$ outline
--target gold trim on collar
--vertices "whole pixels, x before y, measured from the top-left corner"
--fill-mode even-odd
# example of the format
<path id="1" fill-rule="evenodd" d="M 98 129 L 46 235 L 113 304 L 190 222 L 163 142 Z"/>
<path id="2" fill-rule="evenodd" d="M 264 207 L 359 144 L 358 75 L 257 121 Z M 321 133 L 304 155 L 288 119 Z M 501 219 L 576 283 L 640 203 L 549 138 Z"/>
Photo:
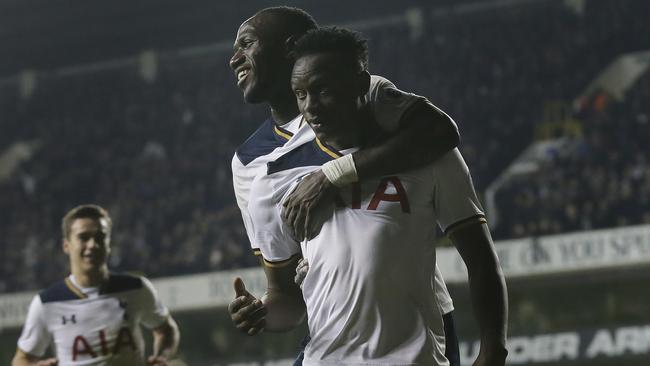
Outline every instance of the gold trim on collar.
<path id="1" fill-rule="evenodd" d="M 69 289 L 78 297 L 82 299 L 88 298 L 87 297 L 87 295 L 82 292 L 72 283 L 68 277 L 66 277 L 64 281 L 64 282 Z"/>
<path id="2" fill-rule="evenodd" d="M 278 126 L 274 125 L 274 132 L 278 135 L 288 140 L 290 140 L 291 139 L 293 135 L 289 132 L 285 130 L 279 128 Z"/>
<path id="3" fill-rule="evenodd" d="M 322 143 L 320 141 L 317 137 L 316 139 L 316 142 L 319 148 L 324 152 L 335 159 L 336 159 L 342 156 L 340 153 L 329 148 Z"/>

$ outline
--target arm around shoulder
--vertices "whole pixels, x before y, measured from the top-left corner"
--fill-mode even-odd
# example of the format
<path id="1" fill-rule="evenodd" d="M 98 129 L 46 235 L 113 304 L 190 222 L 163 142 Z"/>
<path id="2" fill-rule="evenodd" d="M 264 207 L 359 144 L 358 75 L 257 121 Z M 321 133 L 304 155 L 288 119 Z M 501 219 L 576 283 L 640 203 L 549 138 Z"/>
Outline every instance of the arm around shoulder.
<path id="1" fill-rule="evenodd" d="M 435 161 L 451 150 L 458 146 L 460 139 L 458 129 L 454 121 L 446 114 L 426 100 L 421 100 L 410 108 L 400 120 L 399 128 L 389 137 L 380 143 L 358 151 L 353 154 L 354 161 L 359 179 L 388 175 L 423 167 Z"/>

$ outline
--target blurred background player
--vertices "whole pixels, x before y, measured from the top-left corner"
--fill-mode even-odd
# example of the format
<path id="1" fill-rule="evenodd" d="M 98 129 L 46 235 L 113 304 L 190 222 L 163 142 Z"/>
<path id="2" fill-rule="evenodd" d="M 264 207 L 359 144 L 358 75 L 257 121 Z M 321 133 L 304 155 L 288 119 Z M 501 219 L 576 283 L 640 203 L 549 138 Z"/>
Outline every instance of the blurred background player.
<path id="1" fill-rule="evenodd" d="M 274 7 L 262 10 L 244 22 L 238 30 L 234 46 L 235 52 L 230 62 L 246 101 L 250 103 L 268 103 L 271 109 L 271 117 L 237 150 L 232 162 L 233 179 L 236 197 L 253 250 L 259 255 L 254 239 L 255 231 L 248 208 L 250 185 L 255 176 L 265 173 L 266 164 L 293 147 L 313 139 L 313 132 L 304 124 L 297 107 L 295 97 L 290 88 L 290 73 L 293 62 L 290 52 L 296 40 L 309 29 L 315 29 L 317 25 L 310 15 L 300 9 L 287 7 Z M 386 79 L 373 77 L 377 85 L 365 97 L 372 107 L 378 119 L 388 121 L 385 125 L 394 136 L 356 154 L 353 161 L 351 155 L 340 161 L 331 162 L 329 171 L 341 172 L 327 176 L 320 172 L 309 177 L 287 202 L 285 215 L 299 238 L 309 232 L 315 232 L 318 228 L 310 228 L 309 215 L 312 207 L 331 204 L 338 186 L 343 186 L 356 181 L 360 175 L 381 175 L 430 162 L 455 146 L 458 141 L 457 131 L 453 122 L 448 116 L 424 102 L 423 98 L 398 90 Z M 270 277 L 281 276 L 286 279 L 293 278 L 299 254 L 291 253 L 278 261 L 267 257 L 264 262 L 272 266 Z M 450 331 L 449 337 L 456 343 L 452 317 L 453 305 L 440 273 L 436 271 L 436 284 L 441 287 L 437 292 L 444 306 Z M 243 330 L 252 335 L 265 327 L 258 323 L 267 321 L 260 307 L 255 326 L 242 326 Z M 229 308 L 236 314 L 241 307 L 250 305 L 245 297 Z M 281 302 L 282 295 L 273 296 L 270 288 L 264 299 L 268 307 L 273 298 Z M 243 285 L 237 281 L 238 294 L 244 294 Z M 283 290 L 292 293 L 298 290 L 295 286 Z M 450 354 L 457 354 L 458 350 L 450 346 Z M 412 142 L 418 139 L 427 142 L 419 145 Z M 273 325 L 266 325 L 266 329 L 274 329 Z M 293 306 L 300 308 L 302 304 L 293 304 Z"/>
<path id="2" fill-rule="evenodd" d="M 111 249 L 111 239 L 112 221 L 107 211 L 96 205 L 82 205 L 71 210 L 64 217 L 62 223 L 63 251 L 69 258 L 71 275 L 38 293 L 32 301 L 13 361 L 11 366 L 36 365 L 166 365 L 166 360 L 175 354 L 179 343 L 179 330 L 168 310 L 158 299 L 155 289 L 146 278 L 110 273 L 107 264 Z M 145 359 L 144 354 L 145 348 L 141 328 L 142 324 L 153 331 L 153 354 Z M 41 359 L 49 346 L 53 346 L 56 358 Z"/>

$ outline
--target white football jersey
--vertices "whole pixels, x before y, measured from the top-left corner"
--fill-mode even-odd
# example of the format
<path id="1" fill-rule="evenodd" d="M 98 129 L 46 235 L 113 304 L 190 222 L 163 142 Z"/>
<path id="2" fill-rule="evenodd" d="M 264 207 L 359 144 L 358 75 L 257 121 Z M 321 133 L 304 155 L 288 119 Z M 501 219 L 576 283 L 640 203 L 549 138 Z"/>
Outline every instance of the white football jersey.
<path id="1" fill-rule="evenodd" d="M 456 148 L 428 167 L 389 177 L 365 181 L 342 189 L 337 207 L 320 219 L 324 222 L 319 236 L 301 244 L 302 254 L 310 262 L 310 269 L 303 283 L 303 295 L 306 303 L 311 340 L 305 351 L 304 365 L 328 365 L 337 364 L 356 365 L 379 364 L 402 365 L 446 365 L 443 321 L 445 297 L 438 294 L 440 288 L 436 280 L 435 249 L 436 221 L 444 232 L 458 224 L 470 221 L 484 222 L 483 213 L 474 191 L 468 169 L 459 152 Z M 256 178 L 251 189 L 249 208 L 256 227 L 256 242 L 263 256 L 278 261 L 283 253 L 276 243 L 283 243 L 287 252 L 300 247 L 286 226 L 274 216 L 280 212 L 282 201 L 302 177 L 340 154 L 316 139 L 295 149 L 268 165 L 268 175 Z M 264 189 L 270 193 L 260 196 L 256 193 Z"/>
<path id="2" fill-rule="evenodd" d="M 140 324 L 152 329 L 163 324 L 169 314 L 168 310 L 160 301 L 151 283 L 146 278 L 124 275 L 110 274 L 109 280 L 101 288 L 82 288 L 77 285 L 72 275 L 42 291 L 31 302 L 25 324 L 18 342 L 18 346 L 23 352 L 41 358 L 52 343 L 60 366 L 71 365 L 145 365 L 144 343 Z"/>
<path id="3" fill-rule="evenodd" d="M 237 203 L 240 210 L 249 240 L 255 253 L 259 254 L 257 248 L 253 245 L 254 239 L 253 229 L 248 210 L 248 203 L 250 192 L 250 187 L 254 178 L 261 174 L 266 174 L 266 164 L 282 155 L 295 147 L 314 139 L 315 135 L 309 126 L 303 122 L 303 117 L 300 115 L 282 126 L 277 126 L 271 118 L 267 119 L 242 145 L 238 147 L 231 163 L 234 191 Z M 394 131 L 399 125 L 399 121 L 406 111 L 418 101 L 426 99 L 414 94 L 404 92 L 396 88 L 393 83 L 383 77 L 372 75 L 369 90 L 365 97 L 371 108 L 379 125 L 388 131 Z"/>
<path id="4" fill-rule="evenodd" d="M 315 139 L 315 135 L 306 123 L 302 123 L 302 115 L 298 117 L 281 127 L 275 126 L 271 118 L 264 122 L 260 128 L 239 147 L 232 161 L 233 182 L 236 199 L 241 212 L 245 228 L 254 253 L 262 256 L 268 265 L 277 265 L 300 253 L 300 248 L 292 243 L 274 243 L 275 249 L 261 252 L 255 238 L 256 235 L 268 235 L 264 230 L 256 232 L 248 207 L 251 187 L 255 177 L 261 177 L 266 175 L 268 169 L 267 165 L 289 151 Z M 383 77 L 372 75 L 369 91 L 366 95 L 366 100 L 373 112 L 376 122 L 387 131 L 395 131 L 404 115 L 419 102 L 428 102 L 426 98 L 399 90 L 393 83 Z M 436 265 L 434 279 L 439 299 L 445 314 L 453 311 L 453 303 L 441 273 Z M 277 202 L 280 198 L 271 196 L 280 190 L 269 190 L 262 187 L 256 191 L 258 201 L 269 202 Z M 279 212 L 271 217 L 262 218 L 262 220 L 281 220 Z M 260 185 L 267 184 L 263 181 Z"/>

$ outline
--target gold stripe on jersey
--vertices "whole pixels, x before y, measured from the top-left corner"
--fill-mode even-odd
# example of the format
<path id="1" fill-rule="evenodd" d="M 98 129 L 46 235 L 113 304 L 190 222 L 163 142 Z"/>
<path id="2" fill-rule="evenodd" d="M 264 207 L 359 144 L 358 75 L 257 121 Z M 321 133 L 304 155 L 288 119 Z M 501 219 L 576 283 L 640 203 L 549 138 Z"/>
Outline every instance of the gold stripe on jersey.
<path id="1" fill-rule="evenodd" d="M 293 135 L 292 133 L 279 127 L 274 125 L 273 129 L 276 134 L 286 139 L 286 140 L 290 140 Z"/>
<path id="2" fill-rule="evenodd" d="M 342 156 L 341 154 L 329 148 L 322 143 L 321 142 L 318 138 L 316 138 L 316 142 L 319 148 L 324 152 L 335 159 L 336 159 Z"/>
<path id="3" fill-rule="evenodd" d="M 271 268 L 281 268 L 286 266 L 290 264 L 294 258 L 298 257 L 301 255 L 299 254 L 294 254 L 289 258 L 285 260 L 279 261 L 269 261 L 262 257 L 265 266 Z"/>
<path id="4" fill-rule="evenodd" d="M 457 222 L 449 226 L 445 231 L 445 235 L 449 235 L 458 230 L 462 228 L 476 223 L 481 224 L 488 223 L 484 215 L 476 215 L 471 217 L 470 217 Z"/>
<path id="5" fill-rule="evenodd" d="M 87 295 L 82 292 L 71 282 L 69 278 L 65 278 L 64 282 L 69 289 L 71 291 L 78 297 L 82 299 L 88 298 L 87 297 Z"/>
<path id="6" fill-rule="evenodd" d="M 258 248 L 254 248 L 253 250 L 253 254 L 256 256 L 262 256 L 261 250 Z"/>

